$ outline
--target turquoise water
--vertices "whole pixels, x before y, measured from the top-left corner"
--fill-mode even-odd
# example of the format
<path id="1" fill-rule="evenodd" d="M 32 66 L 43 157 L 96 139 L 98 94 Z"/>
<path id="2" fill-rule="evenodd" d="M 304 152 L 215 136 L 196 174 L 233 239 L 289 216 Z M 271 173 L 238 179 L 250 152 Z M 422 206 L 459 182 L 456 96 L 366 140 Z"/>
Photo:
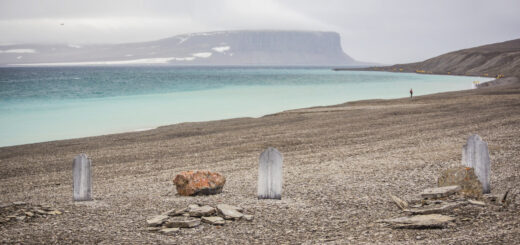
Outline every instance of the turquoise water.
<path id="1" fill-rule="evenodd" d="M 0 68 L 0 146 L 5 146 L 140 130 L 150 129 L 158 126 L 184 122 L 204 121 L 240 117 L 256 117 L 289 109 L 342 103 L 348 101 L 376 98 L 396 98 L 409 96 L 409 89 L 413 88 L 415 95 L 457 90 L 470 89 L 473 81 L 478 79 L 474 77 L 427 75 L 400 73 L 349 71 L 336 72 L 328 69 L 279 68 L 183 68 L 161 67 L 42 67 L 38 68 Z"/>

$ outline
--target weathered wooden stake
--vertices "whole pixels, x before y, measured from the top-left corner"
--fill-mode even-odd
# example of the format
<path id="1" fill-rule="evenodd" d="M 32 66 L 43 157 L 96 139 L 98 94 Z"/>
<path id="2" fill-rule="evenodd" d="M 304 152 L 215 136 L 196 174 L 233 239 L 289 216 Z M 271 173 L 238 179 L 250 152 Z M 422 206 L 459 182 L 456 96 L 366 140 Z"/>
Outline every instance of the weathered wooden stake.
<path id="1" fill-rule="evenodd" d="M 282 172 L 283 156 L 279 151 L 274 148 L 270 147 L 261 153 L 259 160 L 258 187 L 258 199 L 281 199 L 282 187 L 283 180 L 282 177 Z"/>
<path id="2" fill-rule="evenodd" d="M 476 134 L 469 137 L 466 144 L 463 146 L 462 155 L 462 165 L 469 167 L 474 168 L 475 173 L 482 185 L 483 189 L 483 193 L 490 193 L 490 159 L 489 154 L 488 147 L 487 143 L 483 141 L 479 135 Z"/>
<path id="3" fill-rule="evenodd" d="M 92 190 L 91 167 L 91 161 L 86 154 L 80 154 L 74 158 L 73 165 L 73 197 L 74 201 L 87 201 L 92 200 Z"/>

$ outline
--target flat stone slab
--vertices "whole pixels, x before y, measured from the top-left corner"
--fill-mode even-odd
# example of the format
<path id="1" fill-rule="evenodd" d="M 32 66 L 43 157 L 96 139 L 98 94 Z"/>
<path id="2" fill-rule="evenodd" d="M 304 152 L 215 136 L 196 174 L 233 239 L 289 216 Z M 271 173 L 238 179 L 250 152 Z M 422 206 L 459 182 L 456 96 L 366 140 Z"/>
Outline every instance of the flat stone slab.
<path id="1" fill-rule="evenodd" d="M 203 223 L 207 223 L 213 225 L 224 225 L 226 223 L 224 219 L 222 217 L 216 216 L 210 216 L 208 217 L 202 217 L 201 220 Z"/>
<path id="2" fill-rule="evenodd" d="M 224 217 L 224 219 L 235 219 L 235 220 L 239 219 L 244 215 L 238 210 L 242 210 L 241 208 L 225 204 L 219 204 L 218 206 L 217 204 L 217 209 Z"/>
<path id="3" fill-rule="evenodd" d="M 486 206 L 486 203 L 481 201 L 473 200 L 469 199 L 468 202 L 471 204 L 479 206 Z"/>
<path id="4" fill-rule="evenodd" d="M 169 217 L 170 216 L 164 215 L 159 215 L 154 217 L 150 219 L 149 219 L 146 221 L 148 226 L 153 227 L 162 225 Z"/>
<path id="5" fill-rule="evenodd" d="M 169 220 L 165 222 L 164 226 L 168 228 L 191 228 L 196 227 L 200 225 L 201 221 L 200 219 L 187 217 L 182 216 L 178 216 L 176 217 L 170 218 Z"/>
<path id="6" fill-rule="evenodd" d="M 191 217 L 195 217 L 210 216 L 216 213 L 216 212 L 215 208 L 212 207 L 207 205 L 203 206 L 194 205 L 190 205 L 188 209 L 188 212 Z"/>
<path id="7" fill-rule="evenodd" d="M 405 209 L 403 211 L 408 214 L 415 215 L 438 214 L 448 212 L 467 203 L 463 202 L 456 202 L 454 203 L 446 203 L 439 205 L 435 205 L 428 207 Z"/>
<path id="8" fill-rule="evenodd" d="M 441 228 L 445 227 L 446 224 L 454 220 L 454 218 L 449 216 L 438 214 L 427 214 L 429 215 L 424 215 L 408 216 L 391 219 L 382 220 L 381 222 L 391 224 L 392 228 L 401 229 L 422 229 Z"/>
<path id="9" fill-rule="evenodd" d="M 456 193 L 460 191 L 462 187 L 458 186 L 443 186 L 445 187 L 429 188 L 424 190 L 421 194 L 422 198 L 426 199 L 439 198 L 446 197 Z"/>
<path id="10" fill-rule="evenodd" d="M 164 228 L 160 230 L 160 233 L 168 235 L 176 233 L 181 229 L 179 228 Z"/>

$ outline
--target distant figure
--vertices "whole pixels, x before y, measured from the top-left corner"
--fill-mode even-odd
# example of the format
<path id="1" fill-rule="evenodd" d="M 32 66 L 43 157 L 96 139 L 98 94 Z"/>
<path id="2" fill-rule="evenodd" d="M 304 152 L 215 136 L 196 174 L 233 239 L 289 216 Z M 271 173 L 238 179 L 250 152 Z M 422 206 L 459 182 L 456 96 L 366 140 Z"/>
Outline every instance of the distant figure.
<path id="1" fill-rule="evenodd" d="M 410 92 L 410 98 L 414 97 L 413 96 L 413 90 L 411 88 L 409 92 Z"/>

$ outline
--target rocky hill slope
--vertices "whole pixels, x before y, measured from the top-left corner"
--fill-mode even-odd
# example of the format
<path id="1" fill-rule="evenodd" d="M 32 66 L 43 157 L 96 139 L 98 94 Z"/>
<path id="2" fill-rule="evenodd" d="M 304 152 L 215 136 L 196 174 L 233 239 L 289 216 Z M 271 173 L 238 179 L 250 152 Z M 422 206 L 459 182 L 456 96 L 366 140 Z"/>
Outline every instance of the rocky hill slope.
<path id="1" fill-rule="evenodd" d="M 244 66 L 252 65 L 267 66 L 349 66 L 361 64 L 344 53 L 342 49 L 339 34 L 334 32 L 286 31 L 223 31 L 219 32 L 196 33 L 180 35 L 160 40 L 147 42 L 103 45 L 85 45 L 71 44 L 49 45 L 40 44 L 6 45 L 0 46 L 0 65 L 4 66 L 21 65 L 122 65 L 145 64 L 182 65 L 206 65 L 217 66 L 221 65 Z"/>
<path id="2" fill-rule="evenodd" d="M 520 39 L 516 39 L 509 41 L 481 46 L 452 52 L 435 57 L 421 62 L 405 64 L 398 64 L 391 66 L 366 68 L 365 70 L 380 70 L 398 72 L 411 72 L 433 74 L 467 75 L 474 76 L 505 77 L 520 77 Z"/>

